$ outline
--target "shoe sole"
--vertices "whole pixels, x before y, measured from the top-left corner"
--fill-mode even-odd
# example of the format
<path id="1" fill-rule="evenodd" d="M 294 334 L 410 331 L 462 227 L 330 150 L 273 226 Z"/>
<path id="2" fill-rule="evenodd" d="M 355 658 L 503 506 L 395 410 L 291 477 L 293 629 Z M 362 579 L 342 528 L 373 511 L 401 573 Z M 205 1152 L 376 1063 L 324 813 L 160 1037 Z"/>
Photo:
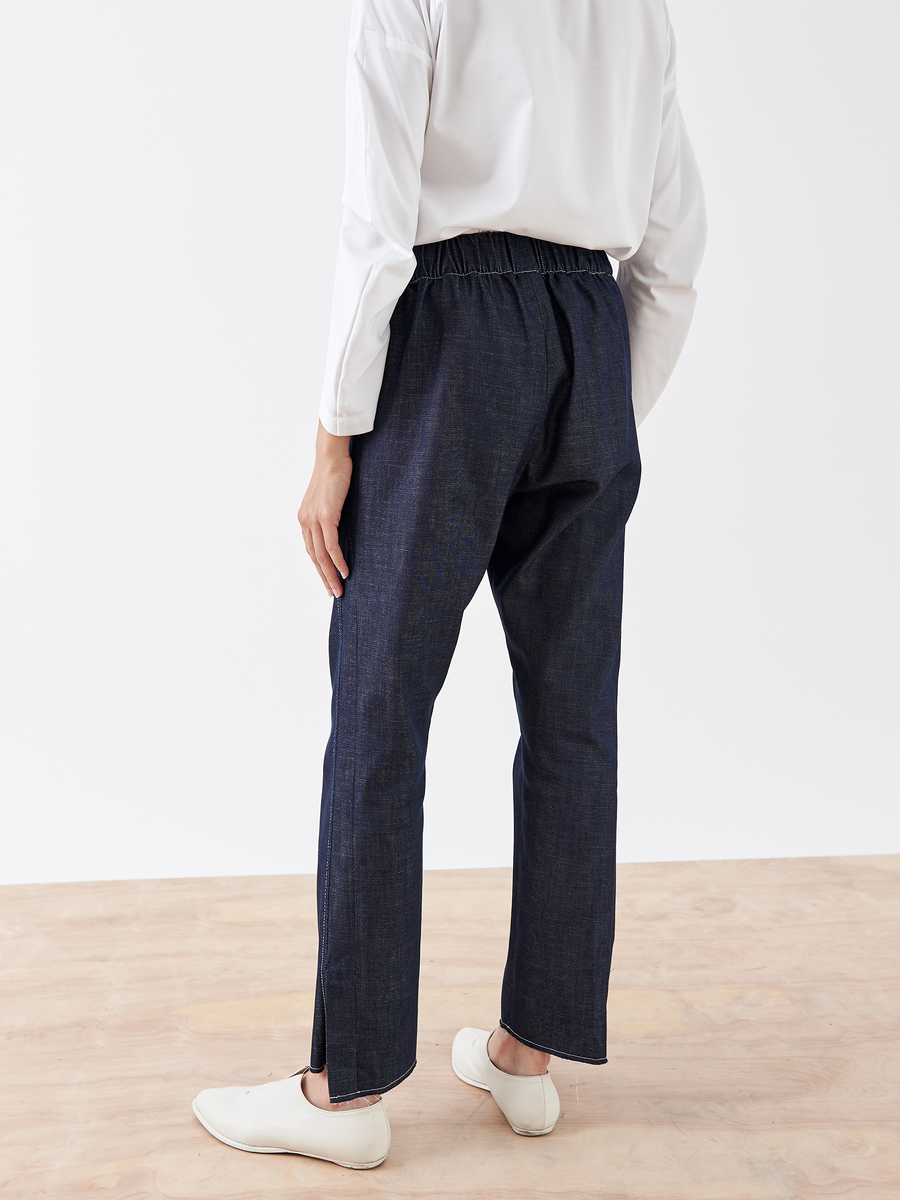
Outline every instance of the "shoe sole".
<path id="1" fill-rule="evenodd" d="M 555 1123 L 541 1130 L 527 1130 L 515 1126 L 506 1118 L 511 1128 L 518 1134 L 524 1136 L 543 1136 L 551 1132 L 555 1127 Z M 451 1065 L 454 1072 L 460 1080 L 480 1089 L 490 1092 L 490 1088 L 485 1084 L 469 1077 L 463 1074 L 457 1067 L 451 1058 Z"/>
<path id="2" fill-rule="evenodd" d="M 205 1119 L 194 1101 L 192 1109 L 199 1122 L 218 1140 L 232 1147 L 245 1151 L 257 1153 L 286 1153 L 315 1158 L 352 1169 L 370 1169 L 378 1166 L 386 1160 L 386 1155 L 377 1160 L 365 1163 L 352 1162 L 335 1159 L 309 1152 L 298 1151 L 282 1147 L 264 1147 L 248 1145 L 229 1138 L 218 1131 Z"/>

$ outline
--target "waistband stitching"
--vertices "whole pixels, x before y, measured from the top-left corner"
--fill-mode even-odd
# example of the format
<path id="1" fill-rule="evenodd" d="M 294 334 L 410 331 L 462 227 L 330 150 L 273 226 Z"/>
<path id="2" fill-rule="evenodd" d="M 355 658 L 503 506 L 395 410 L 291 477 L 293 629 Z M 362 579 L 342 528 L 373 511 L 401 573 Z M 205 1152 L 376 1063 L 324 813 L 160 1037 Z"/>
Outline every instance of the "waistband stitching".
<path id="1" fill-rule="evenodd" d="M 484 275 L 517 274 L 535 273 L 539 274 L 562 273 L 568 274 L 585 273 L 608 277 L 612 277 L 612 271 L 598 271 L 587 269 L 548 268 L 544 270 L 529 269 L 519 270 L 480 271 L 477 270 L 463 273 L 459 272 L 444 272 L 439 275 L 424 275 L 416 274 L 412 277 L 411 282 L 416 282 L 420 280 L 436 280 L 447 276 L 466 277 L 473 275 Z"/>

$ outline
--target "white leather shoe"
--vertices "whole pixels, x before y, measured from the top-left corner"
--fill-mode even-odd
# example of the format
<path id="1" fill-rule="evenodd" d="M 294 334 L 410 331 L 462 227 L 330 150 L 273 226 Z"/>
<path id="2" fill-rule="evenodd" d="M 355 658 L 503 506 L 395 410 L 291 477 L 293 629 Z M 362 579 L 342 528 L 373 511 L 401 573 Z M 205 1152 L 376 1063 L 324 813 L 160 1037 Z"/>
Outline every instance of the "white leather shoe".
<path id="1" fill-rule="evenodd" d="M 390 1144 L 391 1131 L 383 1099 L 363 1108 L 332 1112 L 316 1107 L 303 1094 L 301 1080 L 309 1068 L 305 1067 L 287 1079 L 251 1087 L 225 1087 L 201 1091 L 193 1102 L 194 1114 L 207 1130 L 222 1142 L 239 1149 L 260 1153 L 295 1153 L 326 1160 L 345 1167 L 360 1169 L 376 1167 L 384 1161 Z"/>
<path id="2" fill-rule="evenodd" d="M 487 1048 L 490 1031 L 464 1027 L 455 1037 L 452 1048 L 451 1061 L 454 1072 L 462 1081 L 490 1092 L 514 1131 L 527 1136 L 539 1136 L 551 1132 L 560 1114 L 560 1104 L 558 1094 L 549 1073 L 537 1076 L 515 1076 L 503 1072 L 491 1062 Z"/>

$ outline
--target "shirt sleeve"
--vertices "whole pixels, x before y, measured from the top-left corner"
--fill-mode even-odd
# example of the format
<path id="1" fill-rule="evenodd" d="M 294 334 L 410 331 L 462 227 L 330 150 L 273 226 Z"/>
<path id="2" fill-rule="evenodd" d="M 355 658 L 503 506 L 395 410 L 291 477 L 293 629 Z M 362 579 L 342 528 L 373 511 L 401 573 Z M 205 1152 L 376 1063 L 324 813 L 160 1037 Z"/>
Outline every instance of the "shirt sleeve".
<path id="1" fill-rule="evenodd" d="M 414 242 L 418 220 L 420 175 L 431 88 L 433 64 L 423 18 L 415 0 L 400 0 L 389 5 L 353 0 L 346 84 L 346 151 L 342 225 L 340 231 L 324 383 L 318 415 L 327 432 L 339 435 L 361 434 L 372 429 L 385 366 L 393 309 L 415 270 Z"/>
<path id="2" fill-rule="evenodd" d="M 646 232 L 635 254 L 621 262 L 617 278 L 626 307 L 631 345 L 632 393 L 636 424 L 640 425 L 665 388 L 682 350 L 693 316 L 696 299 L 693 283 L 705 250 L 707 230 L 705 201 L 699 170 L 677 100 L 674 35 L 669 24 L 660 139 Z"/>

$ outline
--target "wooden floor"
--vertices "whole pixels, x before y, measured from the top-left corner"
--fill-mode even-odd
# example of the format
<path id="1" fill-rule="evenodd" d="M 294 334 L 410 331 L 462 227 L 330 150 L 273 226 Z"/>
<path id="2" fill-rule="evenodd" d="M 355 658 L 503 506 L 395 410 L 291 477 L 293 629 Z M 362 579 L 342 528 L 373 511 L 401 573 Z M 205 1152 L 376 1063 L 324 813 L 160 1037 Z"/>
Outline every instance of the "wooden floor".
<path id="1" fill-rule="evenodd" d="M 562 1099 L 562 1116 L 551 1136 L 529 1139 L 513 1134 L 489 1095 L 457 1081 L 449 1066 L 449 1042 L 459 1026 L 494 1027 L 506 944 L 510 879 L 506 869 L 426 873 L 418 1069 L 385 1099 L 394 1134 L 388 1160 L 375 1170 L 356 1172 L 298 1156 L 249 1154 L 218 1143 L 191 1116 L 191 1099 L 200 1088 L 281 1079 L 307 1062 L 316 952 L 314 878 L 302 876 L 21 886 L 0 889 L 2 948 L 0 1106 L 0 1197 L 63 1200 L 75 1197 L 267 1200 L 282 1196 L 336 1197 L 629 1198 L 636 1200 L 803 1200 L 808 1197 L 895 1200 L 900 1196 L 900 855 L 628 865 L 619 867 L 618 920 L 611 993 L 609 1064 L 593 1068 L 554 1058 L 550 1066 Z"/>

